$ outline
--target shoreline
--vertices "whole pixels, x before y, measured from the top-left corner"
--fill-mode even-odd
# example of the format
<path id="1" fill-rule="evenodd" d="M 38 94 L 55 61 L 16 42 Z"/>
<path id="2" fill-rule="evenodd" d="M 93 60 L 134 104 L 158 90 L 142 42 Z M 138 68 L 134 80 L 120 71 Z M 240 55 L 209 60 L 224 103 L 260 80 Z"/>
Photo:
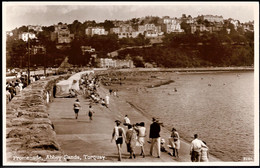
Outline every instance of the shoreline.
<path id="1" fill-rule="evenodd" d="M 187 68 L 137 68 L 119 69 L 109 69 L 107 70 L 118 71 L 133 71 L 133 72 L 137 71 L 143 72 L 147 71 L 164 72 L 203 72 L 220 71 L 254 71 L 254 67 L 250 66 L 246 66 L 244 67 L 205 67 Z"/>

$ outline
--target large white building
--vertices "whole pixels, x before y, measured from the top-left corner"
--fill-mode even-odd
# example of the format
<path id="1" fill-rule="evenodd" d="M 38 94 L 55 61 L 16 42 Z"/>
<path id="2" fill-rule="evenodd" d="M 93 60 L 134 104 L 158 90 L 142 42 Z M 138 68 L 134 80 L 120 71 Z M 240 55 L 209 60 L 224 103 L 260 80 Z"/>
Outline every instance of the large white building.
<path id="1" fill-rule="evenodd" d="M 96 35 L 94 34 L 99 35 L 106 35 L 109 33 L 102 27 L 90 27 L 86 29 L 85 30 L 86 35 L 91 36 Z"/>
<path id="2" fill-rule="evenodd" d="M 133 62 L 132 60 L 117 60 L 109 58 L 100 58 L 100 67 L 103 68 L 124 68 L 122 67 L 132 68 L 134 67 Z"/>
<path id="3" fill-rule="evenodd" d="M 162 31 L 166 33 L 170 33 L 174 32 L 175 33 L 180 33 L 185 31 L 182 29 L 181 30 L 181 26 L 179 22 L 175 22 L 177 23 L 165 24 L 162 26 Z"/>
<path id="4" fill-rule="evenodd" d="M 19 39 L 23 39 L 22 40 L 27 42 L 29 38 L 32 39 L 36 39 L 36 35 L 33 33 L 25 32 L 20 34 L 19 35 Z"/>
<path id="5" fill-rule="evenodd" d="M 197 18 L 201 18 L 203 20 L 208 20 L 210 22 L 223 22 L 224 20 L 222 16 L 220 16 L 214 15 L 216 16 L 212 15 L 203 15 Z"/>

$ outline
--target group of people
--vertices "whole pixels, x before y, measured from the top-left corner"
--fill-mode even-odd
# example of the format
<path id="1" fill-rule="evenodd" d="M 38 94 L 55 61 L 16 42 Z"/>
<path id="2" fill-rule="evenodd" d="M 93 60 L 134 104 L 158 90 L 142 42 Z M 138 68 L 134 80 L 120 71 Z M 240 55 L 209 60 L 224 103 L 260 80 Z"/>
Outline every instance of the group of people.
<path id="1" fill-rule="evenodd" d="M 127 132 L 121 125 L 121 121 L 117 120 L 115 121 L 116 125 L 113 130 L 111 143 L 114 140 L 116 144 L 119 156 L 118 159 L 120 162 L 122 159 L 122 145 L 125 140 L 127 150 L 130 154 L 130 159 L 135 158 L 136 156 L 135 151 L 135 147 L 137 146 L 141 147 L 141 151 L 140 155 L 145 157 L 145 152 L 144 148 L 146 133 L 145 123 L 144 122 L 133 124 L 130 123 L 130 120 L 127 115 L 125 115 L 123 123 L 124 126 L 127 127 Z M 161 158 L 161 152 L 167 152 L 164 145 L 166 140 L 160 138 L 162 137 L 160 135 L 162 123 L 156 118 L 152 118 L 152 123 L 150 126 L 149 139 L 148 143 L 150 143 L 150 155 L 153 156 L 153 151 L 156 147 L 157 158 Z M 208 148 L 205 142 L 198 139 L 198 134 L 194 134 L 194 139 L 191 143 L 190 152 L 192 162 L 208 162 Z M 179 156 L 180 142 L 180 138 L 179 134 L 175 128 L 172 128 L 171 134 L 169 138 L 169 145 L 166 145 L 173 151 L 167 153 L 172 156 L 178 158 Z"/>
<path id="2" fill-rule="evenodd" d="M 199 139 L 198 138 L 198 134 L 194 134 L 194 139 L 191 143 L 190 151 L 191 159 L 192 162 L 207 162 L 209 161 L 209 157 L 208 148 L 205 141 L 203 141 Z"/>
<path id="3" fill-rule="evenodd" d="M 18 76 L 15 80 L 7 81 L 6 84 L 6 99 L 7 103 L 11 101 L 14 96 L 19 94 L 24 88 L 28 86 L 28 79 L 27 75 L 23 75 L 18 78 Z M 42 78 L 38 75 L 31 75 L 29 79 L 29 84 L 41 79 Z"/>
<path id="4" fill-rule="evenodd" d="M 114 97 L 118 97 L 118 89 L 111 89 L 110 87 L 109 91 L 110 95 L 113 95 Z"/>
<path id="5" fill-rule="evenodd" d="M 108 94 L 103 98 L 98 94 L 97 89 L 100 85 L 100 81 L 98 76 L 92 77 L 93 78 L 88 78 L 88 75 L 81 77 L 80 87 L 83 91 L 83 95 L 84 94 L 86 98 L 90 98 L 93 102 L 98 104 L 99 103 L 103 106 L 107 107 L 108 108 L 110 98 Z"/>
<path id="6" fill-rule="evenodd" d="M 144 158 L 145 156 L 145 152 L 144 148 L 146 132 L 145 124 L 144 122 L 133 124 L 130 123 L 130 120 L 127 115 L 126 115 L 124 119 L 124 126 L 128 128 L 127 129 L 126 133 L 124 128 L 120 126 L 121 122 L 122 121 L 117 120 L 115 121 L 116 125 L 113 130 L 111 142 L 115 141 L 118 151 L 119 158 L 118 159 L 120 162 L 122 159 L 121 153 L 122 147 L 122 145 L 124 141 L 124 139 L 127 147 L 127 151 L 131 154 L 130 155 L 129 159 L 136 158 L 135 149 L 136 146 L 140 147 L 141 151 L 140 155 Z"/>
<path id="7" fill-rule="evenodd" d="M 75 115 L 75 119 L 78 119 L 78 114 L 81 107 L 79 99 L 76 99 L 73 105 L 73 107 Z M 93 109 L 91 103 L 89 106 L 89 111 L 87 112 L 86 110 L 86 115 L 90 116 L 89 117 L 89 119 L 90 121 L 94 119 L 92 118 L 94 113 L 95 113 Z"/>
<path id="8" fill-rule="evenodd" d="M 145 123 L 144 122 L 133 124 L 130 123 L 130 120 L 127 115 L 126 115 L 124 119 L 123 125 L 127 127 L 127 130 L 125 134 L 124 128 L 120 126 L 121 122 L 122 121 L 116 120 L 116 125 L 113 130 L 111 143 L 114 140 L 116 143 L 117 148 L 119 157 L 118 159 L 120 162 L 122 158 L 121 155 L 122 145 L 125 139 L 126 147 L 127 145 L 127 150 L 130 154 L 130 159 L 134 158 L 136 157 L 135 152 L 135 150 L 134 150 L 136 146 L 140 146 L 141 150 L 140 156 L 141 155 L 144 159 L 145 155 L 145 151 L 144 148 L 146 133 Z M 161 139 L 160 135 L 161 127 L 163 124 L 158 119 L 154 118 L 152 119 L 153 123 L 150 125 L 149 140 L 150 145 L 151 143 L 150 150 L 150 155 L 153 156 L 153 151 L 156 146 L 157 152 L 157 158 L 161 158 L 161 151 L 165 151 L 164 143 L 164 139 Z M 174 155 L 173 153 L 174 157 L 176 152 L 177 156 L 178 156 L 178 150 L 180 147 L 179 133 L 174 128 L 170 139 L 169 139 Z"/>
<path id="9" fill-rule="evenodd" d="M 21 76 L 21 77 L 11 81 L 7 81 L 6 84 L 6 99 L 7 103 L 11 101 L 14 96 L 19 94 L 28 84 L 28 80 L 26 75 L 25 75 Z"/>

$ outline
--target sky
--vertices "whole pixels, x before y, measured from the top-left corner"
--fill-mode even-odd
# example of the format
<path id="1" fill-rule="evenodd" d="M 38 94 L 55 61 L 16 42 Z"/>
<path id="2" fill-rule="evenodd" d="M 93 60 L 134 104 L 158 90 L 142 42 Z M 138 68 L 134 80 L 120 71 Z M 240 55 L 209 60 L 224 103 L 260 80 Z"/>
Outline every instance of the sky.
<path id="1" fill-rule="evenodd" d="M 97 22 L 102 22 L 105 20 L 125 20 L 137 17 L 152 16 L 160 16 L 180 17 L 184 14 L 196 17 L 199 15 L 205 15 L 209 14 L 214 15 L 221 15 L 225 19 L 231 18 L 236 19 L 243 23 L 249 21 L 258 20 L 259 10 L 257 2 L 246 3 L 238 2 L 215 2 L 213 3 L 209 2 L 205 3 L 199 2 L 171 2 L 167 1 L 165 2 L 100 2 L 59 2 L 41 2 L 43 3 L 29 2 L 16 3 L 10 2 L 3 2 L 2 9 L 3 7 L 2 13 L 4 30 L 9 31 L 24 25 L 35 25 L 50 26 L 59 22 L 71 24 L 75 19 L 83 23 L 85 20 L 94 20 Z"/>

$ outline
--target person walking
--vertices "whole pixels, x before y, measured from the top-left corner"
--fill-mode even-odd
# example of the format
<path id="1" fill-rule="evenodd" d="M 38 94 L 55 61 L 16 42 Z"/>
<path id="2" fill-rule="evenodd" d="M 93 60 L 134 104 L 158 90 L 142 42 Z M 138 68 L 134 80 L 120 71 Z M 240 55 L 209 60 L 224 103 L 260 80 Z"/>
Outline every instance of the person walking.
<path id="1" fill-rule="evenodd" d="M 125 115 L 124 120 L 123 126 L 124 124 L 124 126 L 128 126 L 130 123 L 130 118 L 129 120 L 128 115 Z"/>
<path id="2" fill-rule="evenodd" d="M 107 108 L 109 104 L 109 95 L 107 94 L 105 98 L 105 101 Z"/>
<path id="3" fill-rule="evenodd" d="M 146 132 L 145 123 L 143 122 L 141 122 L 137 128 L 135 125 L 134 129 L 138 132 L 137 143 L 136 141 L 136 146 L 140 146 L 141 148 L 141 154 L 139 155 L 143 156 L 144 159 L 145 156 L 144 148 L 145 140 Z"/>
<path id="4" fill-rule="evenodd" d="M 136 140 L 137 138 L 136 133 L 131 124 L 129 124 L 128 127 L 128 129 L 126 133 L 126 137 L 125 141 L 127 145 L 127 150 L 130 154 L 130 157 L 128 158 L 132 159 L 133 157 L 135 158 L 136 156 L 134 150 L 134 149 L 136 145 Z"/>
<path id="5" fill-rule="evenodd" d="M 150 132 L 149 137 L 151 140 L 150 154 L 152 157 L 154 145 L 156 144 L 157 150 L 157 154 L 158 154 L 157 158 L 160 158 L 160 142 L 161 144 L 160 139 L 160 129 L 161 131 L 160 124 L 156 121 L 158 120 L 154 118 L 152 119 L 153 123 L 150 126 Z"/>
<path id="6" fill-rule="evenodd" d="M 202 147 L 201 150 L 201 157 L 200 161 L 203 162 L 208 162 L 209 160 L 209 153 L 208 148 L 204 147 Z M 206 145 L 207 145 L 205 141 L 201 141 Z"/>
<path id="7" fill-rule="evenodd" d="M 88 114 L 90 122 L 92 120 L 94 119 L 92 119 L 93 113 L 95 113 L 91 105 L 89 107 L 89 113 Z"/>
<path id="8" fill-rule="evenodd" d="M 111 142 L 114 140 L 115 140 L 118 152 L 119 157 L 118 160 L 119 161 L 123 160 L 122 159 L 121 152 L 123 141 L 124 138 L 125 140 L 125 133 L 124 129 L 120 126 L 121 122 L 118 120 L 114 121 L 116 122 L 116 125 L 113 130 Z"/>
<path id="9" fill-rule="evenodd" d="M 174 156 L 179 157 L 178 152 L 180 148 L 180 139 L 179 134 L 175 128 L 172 128 L 172 131 L 171 136 L 169 140 L 169 142 L 172 149 L 173 147 L 173 152 L 172 156 Z"/>
<path id="10" fill-rule="evenodd" d="M 76 99 L 76 100 L 73 105 L 74 107 L 75 117 L 77 120 L 78 116 L 79 110 L 81 106 L 79 100 L 80 99 Z"/>
<path id="11" fill-rule="evenodd" d="M 208 148 L 202 141 L 198 139 L 198 135 L 196 134 L 194 134 L 194 139 L 191 143 L 190 149 L 191 161 L 194 162 L 200 162 L 201 152 L 201 148 L 203 147 Z"/>

